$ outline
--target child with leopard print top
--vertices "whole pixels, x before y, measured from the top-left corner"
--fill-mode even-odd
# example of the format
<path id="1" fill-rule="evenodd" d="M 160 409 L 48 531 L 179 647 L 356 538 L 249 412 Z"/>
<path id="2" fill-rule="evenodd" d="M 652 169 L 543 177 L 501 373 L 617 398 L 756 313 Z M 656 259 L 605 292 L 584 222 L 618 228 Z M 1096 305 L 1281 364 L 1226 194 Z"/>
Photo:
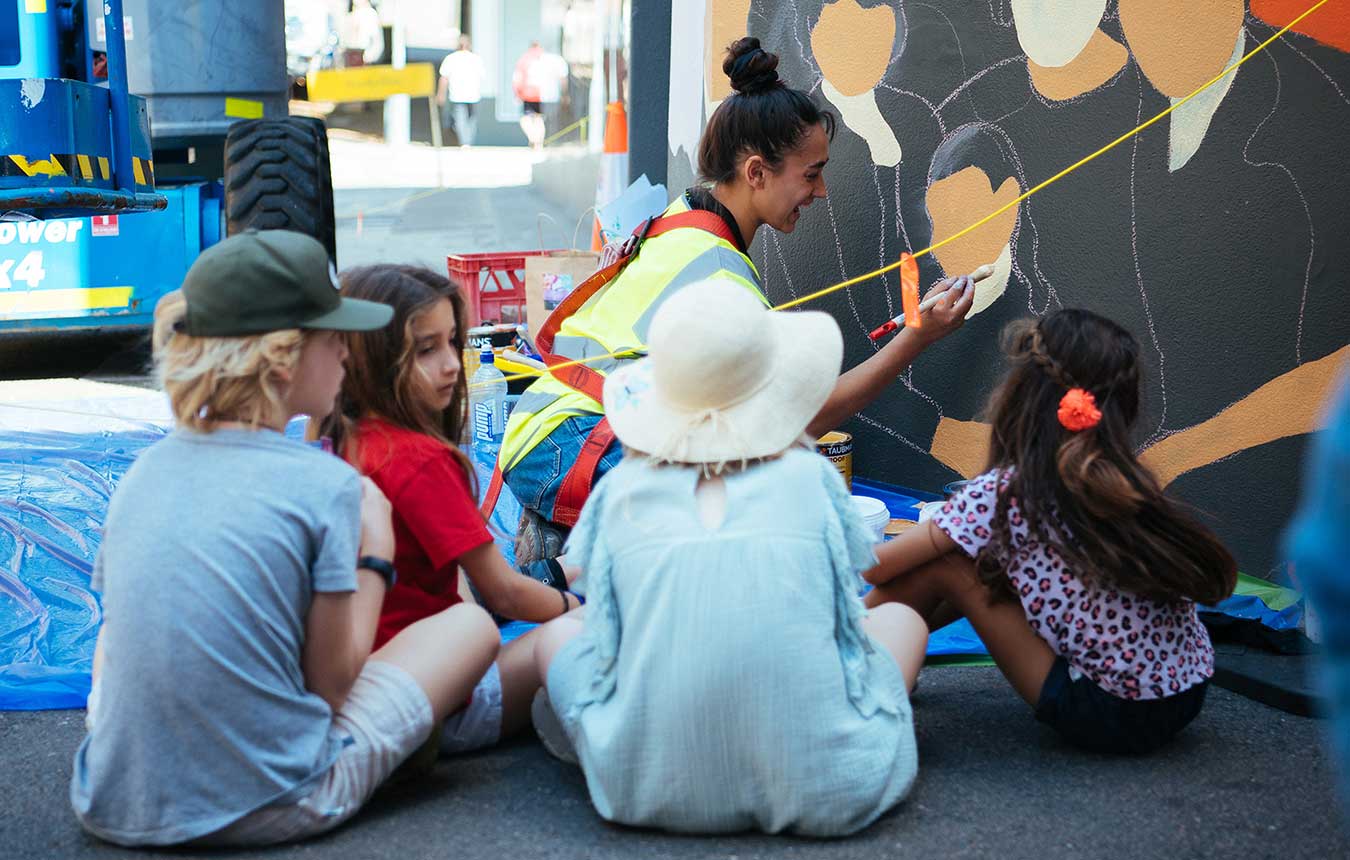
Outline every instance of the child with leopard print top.
<path id="1" fill-rule="evenodd" d="M 989 468 L 955 495 L 932 520 L 878 549 L 879 564 L 864 577 L 878 587 L 869 595 L 869 606 L 896 600 L 916 608 L 934 627 L 967 616 L 1012 686 L 1035 710 L 1036 716 L 1076 745 L 1103 751 L 1146 752 L 1167 742 L 1199 713 L 1213 668 L 1213 650 L 1194 603 L 1214 603 L 1231 594 L 1236 578 L 1235 560 L 1213 535 L 1179 504 L 1165 496 L 1156 478 L 1137 460 L 1128 435 L 1140 409 L 1138 342 L 1119 325 L 1084 310 L 1060 310 L 1039 320 L 1013 323 L 1004 338 L 1012 369 L 991 400 L 992 435 Z"/>

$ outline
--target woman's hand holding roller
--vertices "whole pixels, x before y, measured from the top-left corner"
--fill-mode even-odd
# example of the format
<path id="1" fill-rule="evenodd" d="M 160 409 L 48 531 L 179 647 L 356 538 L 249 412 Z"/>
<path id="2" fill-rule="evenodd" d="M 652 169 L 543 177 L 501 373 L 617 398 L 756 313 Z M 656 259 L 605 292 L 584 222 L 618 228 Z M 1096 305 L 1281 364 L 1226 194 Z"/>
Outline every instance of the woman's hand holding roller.
<path id="1" fill-rule="evenodd" d="M 934 284 L 920 305 L 922 325 L 913 331 L 925 346 L 933 343 L 959 329 L 963 324 L 973 304 L 976 287 L 972 276 L 947 277 Z"/>

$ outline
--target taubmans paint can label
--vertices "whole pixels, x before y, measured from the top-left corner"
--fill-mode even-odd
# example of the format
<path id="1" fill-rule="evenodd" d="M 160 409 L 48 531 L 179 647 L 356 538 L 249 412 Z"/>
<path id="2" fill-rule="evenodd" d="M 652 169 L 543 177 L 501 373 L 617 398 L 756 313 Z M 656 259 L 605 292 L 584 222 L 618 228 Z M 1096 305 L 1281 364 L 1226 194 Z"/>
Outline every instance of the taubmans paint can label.
<path id="1" fill-rule="evenodd" d="M 851 491 L 853 469 L 852 465 L 853 441 L 851 434 L 840 431 L 832 431 L 818 438 L 817 443 L 818 452 L 830 460 L 842 475 L 847 486 Z"/>

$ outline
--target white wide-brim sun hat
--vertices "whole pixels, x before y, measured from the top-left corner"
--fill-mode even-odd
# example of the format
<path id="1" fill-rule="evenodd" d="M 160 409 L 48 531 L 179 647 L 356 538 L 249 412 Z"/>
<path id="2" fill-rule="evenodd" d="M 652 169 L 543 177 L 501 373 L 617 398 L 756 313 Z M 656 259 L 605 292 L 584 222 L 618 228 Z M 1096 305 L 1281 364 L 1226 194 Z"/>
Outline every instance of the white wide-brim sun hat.
<path id="1" fill-rule="evenodd" d="M 609 374 L 604 387 L 604 407 L 614 433 L 623 444 L 663 462 L 719 465 L 777 455 L 796 443 L 827 400 L 838 379 L 843 353 L 842 337 L 835 319 L 822 312 L 770 312 L 748 289 L 730 282 L 713 280 L 696 283 L 678 291 L 655 311 L 648 338 L 648 356 Z"/>

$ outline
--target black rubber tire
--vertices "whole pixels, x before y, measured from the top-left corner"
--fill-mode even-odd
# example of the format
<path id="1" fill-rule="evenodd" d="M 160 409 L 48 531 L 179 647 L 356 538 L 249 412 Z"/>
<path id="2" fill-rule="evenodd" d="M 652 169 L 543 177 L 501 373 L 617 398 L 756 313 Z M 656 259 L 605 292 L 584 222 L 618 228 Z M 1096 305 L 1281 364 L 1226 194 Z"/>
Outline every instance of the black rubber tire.
<path id="1" fill-rule="evenodd" d="M 250 229 L 288 229 L 314 236 L 325 246 L 331 259 L 336 261 L 336 241 L 332 181 L 326 128 L 322 120 L 306 117 L 241 121 L 231 126 L 226 139 L 224 176 L 226 227 L 228 236 Z"/>

